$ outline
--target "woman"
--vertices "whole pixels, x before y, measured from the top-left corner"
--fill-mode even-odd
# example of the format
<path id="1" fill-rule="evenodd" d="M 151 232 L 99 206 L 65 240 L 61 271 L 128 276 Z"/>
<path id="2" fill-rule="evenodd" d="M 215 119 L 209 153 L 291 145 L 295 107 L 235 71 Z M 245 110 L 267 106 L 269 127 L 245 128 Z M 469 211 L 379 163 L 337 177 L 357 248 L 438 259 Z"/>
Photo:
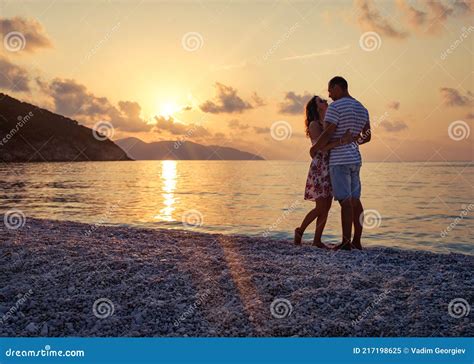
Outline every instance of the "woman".
<path id="1" fill-rule="evenodd" d="M 348 131 L 341 139 L 331 142 L 317 152 L 311 163 L 307 179 L 304 197 L 305 200 L 315 201 L 316 205 L 305 217 L 302 222 L 300 227 L 295 229 L 294 243 L 300 246 L 304 232 L 309 224 L 311 224 L 316 218 L 316 228 L 313 245 L 319 248 L 329 249 L 326 245 L 322 243 L 321 239 L 331 205 L 333 196 L 329 172 L 329 150 L 337 146 L 353 142 L 352 134 Z M 328 106 L 327 101 L 322 99 L 315 95 L 306 105 L 306 117 L 305 121 L 306 135 L 311 138 L 312 145 L 314 145 L 325 127 L 323 120 Z"/>

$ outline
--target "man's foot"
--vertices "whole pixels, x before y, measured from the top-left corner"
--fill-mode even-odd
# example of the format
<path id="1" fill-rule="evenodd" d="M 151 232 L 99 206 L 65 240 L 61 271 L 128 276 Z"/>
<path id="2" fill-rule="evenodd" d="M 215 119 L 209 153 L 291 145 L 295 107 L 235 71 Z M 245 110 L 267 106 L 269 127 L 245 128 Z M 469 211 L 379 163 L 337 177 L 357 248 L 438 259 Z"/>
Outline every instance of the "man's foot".
<path id="1" fill-rule="evenodd" d="M 326 250 L 330 250 L 330 248 L 320 241 L 313 241 L 312 246 Z"/>
<path id="2" fill-rule="evenodd" d="M 352 247 L 355 249 L 361 250 L 363 249 L 361 244 L 360 240 L 353 240 L 351 243 Z"/>
<path id="3" fill-rule="evenodd" d="M 333 249 L 337 251 L 338 250 L 346 250 L 350 251 L 351 249 L 351 243 L 349 242 L 344 242 L 335 246 Z"/>
<path id="4" fill-rule="evenodd" d="M 299 227 L 295 229 L 294 240 L 294 244 L 297 245 L 301 245 L 302 243 L 303 232 L 301 228 Z"/>

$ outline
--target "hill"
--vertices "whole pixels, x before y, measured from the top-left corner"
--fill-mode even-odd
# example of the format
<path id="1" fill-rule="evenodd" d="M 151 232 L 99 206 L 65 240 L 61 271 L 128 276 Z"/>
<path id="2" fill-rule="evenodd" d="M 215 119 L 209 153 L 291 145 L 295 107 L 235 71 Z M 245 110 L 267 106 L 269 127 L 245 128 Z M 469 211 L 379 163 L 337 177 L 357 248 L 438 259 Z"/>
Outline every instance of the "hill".
<path id="1" fill-rule="evenodd" d="M 232 148 L 214 145 L 207 146 L 188 141 L 181 142 L 179 141 L 162 141 L 147 143 L 137 138 L 132 137 L 118 140 L 115 142 L 132 158 L 138 160 L 161 160 L 165 159 L 182 160 L 264 160 L 264 158 L 258 155 Z"/>
<path id="2" fill-rule="evenodd" d="M 107 161 L 130 160 L 126 153 L 110 139 L 95 138 L 91 129 L 81 125 L 76 121 L 25 102 L 20 101 L 7 95 L 0 93 L 0 161 L 9 162 L 72 161 Z"/>

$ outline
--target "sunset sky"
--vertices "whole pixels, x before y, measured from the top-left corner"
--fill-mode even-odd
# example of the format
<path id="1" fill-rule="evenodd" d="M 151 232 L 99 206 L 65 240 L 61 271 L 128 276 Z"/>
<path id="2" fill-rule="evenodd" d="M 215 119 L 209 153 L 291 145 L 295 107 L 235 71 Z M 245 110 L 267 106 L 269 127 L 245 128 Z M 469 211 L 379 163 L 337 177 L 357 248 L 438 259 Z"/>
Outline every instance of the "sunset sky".
<path id="1" fill-rule="evenodd" d="M 327 98 L 327 81 L 336 74 L 348 79 L 351 94 L 368 108 L 373 126 L 373 141 L 361 148 L 366 161 L 473 160 L 474 83 L 474 3 L 468 1 L 328 1 L 168 1 L 0 1 L 0 32 L 3 41 L 0 50 L 0 91 L 75 119 L 89 127 L 103 120 L 110 121 L 114 127 L 113 139 L 134 136 L 146 141 L 185 139 L 208 145 L 226 145 L 259 154 L 268 159 L 308 160 L 310 143 L 304 134 L 304 103 L 314 94 Z"/>

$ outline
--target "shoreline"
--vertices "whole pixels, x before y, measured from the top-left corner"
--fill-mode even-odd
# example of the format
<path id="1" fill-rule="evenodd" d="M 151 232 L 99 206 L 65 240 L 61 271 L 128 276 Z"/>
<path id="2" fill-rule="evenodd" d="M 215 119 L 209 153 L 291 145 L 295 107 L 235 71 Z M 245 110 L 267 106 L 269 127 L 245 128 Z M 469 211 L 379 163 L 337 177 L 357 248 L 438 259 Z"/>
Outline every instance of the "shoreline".
<path id="1" fill-rule="evenodd" d="M 206 336 L 308 337 L 359 336 L 474 336 L 474 325 L 468 311 L 466 317 L 451 303 L 457 299 L 474 302 L 474 256 L 457 253 L 446 254 L 390 248 L 368 248 L 363 251 L 339 252 L 324 251 L 309 246 L 295 247 L 290 241 L 234 235 L 211 234 L 178 230 L 101 226 L 73 222 L 28 218 L 24 226 L 17 230 L 0 229 L 0 263 L 3 271 L 0 277 L 0 336 Z"/>

